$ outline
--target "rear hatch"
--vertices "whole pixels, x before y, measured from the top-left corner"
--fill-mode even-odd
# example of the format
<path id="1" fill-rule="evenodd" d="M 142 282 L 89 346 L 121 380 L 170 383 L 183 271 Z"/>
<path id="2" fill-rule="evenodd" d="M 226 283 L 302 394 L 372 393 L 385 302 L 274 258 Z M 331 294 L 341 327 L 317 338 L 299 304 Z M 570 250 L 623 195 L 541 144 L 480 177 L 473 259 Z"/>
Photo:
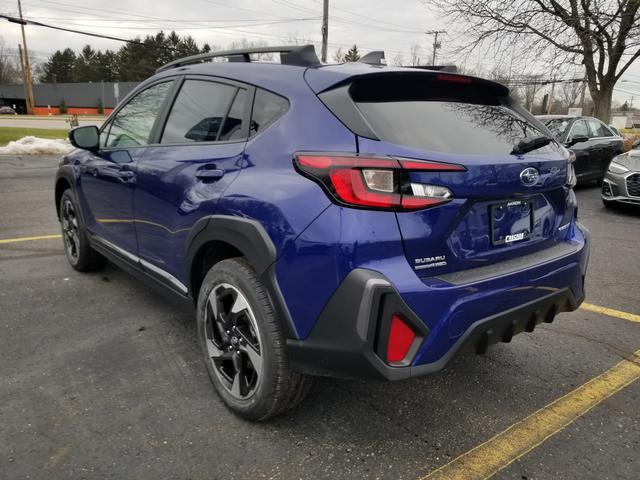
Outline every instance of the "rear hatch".
<path id="1" fill-rule="evenodd" d="M 374 73 L 356 75 L 318 92 L 321 100 L 357 135 L 359 156 L 382 156 L 458 165 L 465 168 L 447 171 L 406 169 L 404 175 L 411 188 L 444 187 L 452 193 L 449 202 L 429 208 L 396 212 L 407 259 L 419 276 L 429 277 L 484 265 L 533 253 L 554 246 L 565 239 L 573 212 L 569 202 L 570 189 L 566 187 L 569 164 L 567 151 L 550 138 L 547 130 L 509 97 L 507 87 L 488 81 L 466 76 L 424 71 L 394 70 L 378 70 Z"/>

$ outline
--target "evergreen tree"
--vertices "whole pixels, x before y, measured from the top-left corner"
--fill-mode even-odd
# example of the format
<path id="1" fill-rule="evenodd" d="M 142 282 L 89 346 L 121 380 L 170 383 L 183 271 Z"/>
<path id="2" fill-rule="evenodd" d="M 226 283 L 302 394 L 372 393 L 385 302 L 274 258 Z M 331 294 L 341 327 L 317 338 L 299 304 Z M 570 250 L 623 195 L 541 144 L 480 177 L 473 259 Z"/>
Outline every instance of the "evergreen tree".
<path id="1" fill-rule="evenodd" d="M 158 67 L 176 59 L 188 56 L 211 51 L 211 46 L 205 43 L 201 50 L 192 36 L 182 36 L 173 31 L 167 35 L 162 31 L 154 35 L 149 35 L 142 39 L 138 37 L 133 40 L 137 43 L 126 43 L 116 52 L 111 50 L 99 51 L 94 50 L 90 45 L 86 45 L 77 55 L 70 49 L 55 52 L 43 66 L 43 72 L 40 78 L 41 82 L 90 82 L 141 81 L 153 75 Z"/>
<path id="2" fill-rule="evenodd" d="M 361 56 L 357 47 L 358 46 L 354 44 L 348 51 L 345 55 L 344 57 L 344 61 L 347 62 L 357 62 L 360 58 Z"/>
<path id="3" fill-rule="evenodd" d="M 78 82 L 91 82 L 100 81 L 97 65 L 98 58 L 96 52 L 90 45 L 85 45 L 79 55 L 77 55 L 73 71 L 73 81 Z"/>
<path id="4" fill-rule="evenodd" d="M 69 47 L 63 51 L 56 51 L 43 66 L 43 73 L 41 77 L 41 82 L 52 83 L 57 83 L 74 82 L 74 70 L 76 59 L 76 55 Z"/>

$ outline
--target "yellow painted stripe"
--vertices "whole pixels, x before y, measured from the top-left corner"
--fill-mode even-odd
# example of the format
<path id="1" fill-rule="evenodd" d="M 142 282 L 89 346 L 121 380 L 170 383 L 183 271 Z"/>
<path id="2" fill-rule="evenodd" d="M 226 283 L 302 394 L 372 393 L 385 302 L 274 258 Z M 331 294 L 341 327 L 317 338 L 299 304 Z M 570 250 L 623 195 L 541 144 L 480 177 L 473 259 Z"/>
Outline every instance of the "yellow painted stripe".
<path id="1" fill-rule="evenodd" d="M 61 238 L 61 234 L 53 234 L 51 235 L 36 236 L 26 237 L 20 237 L 14 238 L 0 239 L 0 244 L 5 244 L 22 242 L 29 241 L 43 240 L 52 239 L 57 239 Z"/>
<path id="2" fill-rule="evenodd" d="M 640 350 L 632 355 L 630 359 L 624 360 L 605 372 L 529 416 L 488 440 L 420 479 L 439 480 L 472 480 L 489 478 L 538 446 L 599 404 L 633 382 L 640 378 Z"/>
<path id="3" fill-rule="evenodd" d="M 608 308 L 592 304 L 587 303 L 583 303 L 580 308 L 589 311 L 618 318 L 626 320 L 633 322 L 640 323 L 640 315 L 630 313 L 618 310 Z"/>

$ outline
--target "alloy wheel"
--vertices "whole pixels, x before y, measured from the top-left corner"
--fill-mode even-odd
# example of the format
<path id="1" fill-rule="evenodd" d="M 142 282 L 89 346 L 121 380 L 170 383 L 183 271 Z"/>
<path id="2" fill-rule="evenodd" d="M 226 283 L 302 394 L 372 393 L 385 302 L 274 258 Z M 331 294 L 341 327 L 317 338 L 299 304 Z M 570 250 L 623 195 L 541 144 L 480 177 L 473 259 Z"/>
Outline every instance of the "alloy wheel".
<path id="1" fill-rule="evenodd" d="M 263 363 L 262 352 L 260 347 L 258 326 L 252 309 L 244 295 L 235 287 L 225 282 L 214 286 L 207 300 L 204 325 L 205 340 L 209 359 L 218 378 L 224 387 L 230 394 L 239 399 L 246 399 L 252 396 L 261 381 Z"/>
<path id="2" fill-rule="evenodd" d="M 74 262 L 78 260 L 79 248 L 80 244 L 79 237 L 79 224 L 73 203 L 69 199 L 65 199 L 62 206 L 61 217 L 62 233 L 66 251 L 68 255 Z"/>

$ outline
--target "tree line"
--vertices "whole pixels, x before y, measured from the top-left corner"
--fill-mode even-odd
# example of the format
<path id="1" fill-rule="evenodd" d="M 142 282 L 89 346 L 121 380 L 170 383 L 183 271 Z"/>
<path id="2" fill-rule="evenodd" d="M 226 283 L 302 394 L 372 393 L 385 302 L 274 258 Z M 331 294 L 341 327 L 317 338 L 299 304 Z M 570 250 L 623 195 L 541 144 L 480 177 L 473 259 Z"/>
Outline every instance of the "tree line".
<path id="1" fill-rule="evenodd" d="M 90 82 L 96 82 L 141 81 L 154 74 L 157 68 L 173 60 L 187 56 L 208 52 L 212 49 L 210 45 L 205 43 L 201 48 L 191 36 L 181 36 L 173 32 L 166 34 L 162 31 L 154 35 L 148 35 L 143 39 L 137 37 L 131 42 L 124 45 L 116 51 L 108 49 L 103 51 L 94 49 L 89 45 L 84 46 L 78 53 L 69 48 L 58 50 L 43 64 L 39 81 L 47 83 Z"/>

